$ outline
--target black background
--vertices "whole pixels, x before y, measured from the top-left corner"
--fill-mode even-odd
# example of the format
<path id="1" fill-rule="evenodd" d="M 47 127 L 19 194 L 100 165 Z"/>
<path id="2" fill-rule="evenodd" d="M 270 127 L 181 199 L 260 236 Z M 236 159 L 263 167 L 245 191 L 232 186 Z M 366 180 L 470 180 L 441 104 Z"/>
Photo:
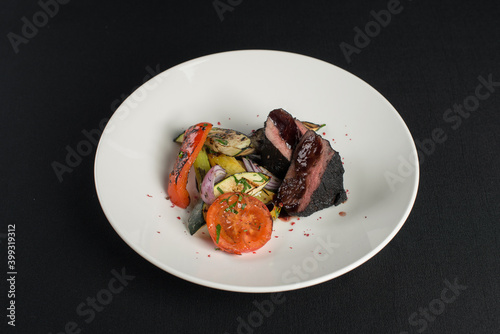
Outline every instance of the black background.
<path id="1" fill-rule="evenodd" d="M 242 1 L 224 14 L 221 21 L 211 1 L 70 1 L 15 52 L 7 34 L 21 34 L 23 16 L 30 21 L 41 8 L 37 1 L 2 1 L 0 28 L 0 151 L 2 160 L 0 173 L 1 309 L 2 328 L 14 333 L 60 333 L 69 321 L 77 322 L 82 333 L 237 333 L 239 316 L 244 320 L 257 309 L 252 302 L 268 300 L 271 294 L 249 294 L 220 291 L 192 284 L 162 271 L 135 253 L 116 234 L 102 212 L 94 189 L 93 170 L 95 148 L 60 183 L 51 165 L 55 161 L 64 163 L 67 145 L 73 148 L 85 138 L 81 131 L 97 129 L 102 119 L 112 116 L 114 106 L 143 82 L 148 67 L 164 70 L 187 60 L 212 53 L 241 49 L 270 49 L 300 53 L 330 62 L 362 78 L 386 97 L 403 117 L 416 141 L 428 140 L 435 128 L 442 128 L 448 139 L 436 145 L 432 154 L 422 154 L 419 193 L 410 217 L 395 238 L 371 260 L 345 275 L 319 285 L 283 294 L 284 299 L 253 333 L 418 333 L 500 333 L 499 196 L 499 164 L 500 86 L 454 130 L 443 119 L 444 112 L 475 93 L 479 75 L 500 82 L 500 4 L 496 1 L 401 1 L 402 11 L 348 62 L 339 46 L 343 42 L 354 45 L 355 27 L 364 28 L 373 18 L 369 12 L 386 9 L 389 1 Z M 122 270 L 135 277 L 88 325 L 76 312 L 76 307 L 108 285 L 113 269 Z M 7 326 L 6 243 L 7 224 L 16 224 L 16 328 Z M 445 310 L 427 323 L 409 324 L 409 317 L 440 297 L 447 279 L 467 287 Z M 419 314 L 414 320 L 426 318 Z"/>

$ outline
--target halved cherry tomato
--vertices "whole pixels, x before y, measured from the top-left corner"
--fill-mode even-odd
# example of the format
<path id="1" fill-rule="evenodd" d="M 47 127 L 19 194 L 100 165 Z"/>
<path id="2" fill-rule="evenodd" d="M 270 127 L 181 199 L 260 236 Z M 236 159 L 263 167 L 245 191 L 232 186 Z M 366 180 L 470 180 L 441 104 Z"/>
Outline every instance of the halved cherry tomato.
<path id="1" fill-rule="evenodd" d="M 205 122 L 194 125 L 187 129 L 177 158 L 173 169 L 169 176 L 169 182 L 167 191 L 172 203 L 182 208 L 186 208 L 190 202 L 189 194 L 186 188 L 189 172 L 190 169 L 203 146 L 207 136 L 212 127 L 212 124 Z"/>
<path id="2" fill-rule="evenodd" d="M 231 253 L 239 254 L 254 251 L 265 245 L 271 238 L 273 222 L 271 214 L 265 205 L 259 200 L 247 194 L 243 193 L 230 192 L 217 197 L 214 203 L 209 207 L 206 218 L 208 230 L 212 239 L 221 250 Z"/>

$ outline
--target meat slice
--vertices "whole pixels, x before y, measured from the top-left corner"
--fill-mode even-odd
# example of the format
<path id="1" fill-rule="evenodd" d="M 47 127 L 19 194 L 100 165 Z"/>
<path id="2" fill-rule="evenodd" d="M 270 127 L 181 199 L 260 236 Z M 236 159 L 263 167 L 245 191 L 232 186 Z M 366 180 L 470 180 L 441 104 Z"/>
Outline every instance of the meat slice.
<path id="1" fill-rule="evenodd" d="M 303 124 L 283 109 L 276 109 L 270 112 L 265 123 L 263 141 L 262 139 L 261 154 L 262 164 L 268 168 L 270 172 L 280 178 L 284 177 L 289 167 L 293 151 L 302 136 L 307 130 Z"/>
<path id="2" fill-rule="evenodd" d="M 323 139 L 312 130 L 307 130 L 300 140 L 295 149 L 291 160 L 291 164 L 279 189 L 277 195 L 277 202 L 283 204 L 283 208 L 290 215 L 305 217 L 325 208 L 345 202 L 347 200 L 347 196 L 343 186 L 343 177 L 344 169 L 342 164 L 340 155 L 332 149 L 329 142 Z"/>

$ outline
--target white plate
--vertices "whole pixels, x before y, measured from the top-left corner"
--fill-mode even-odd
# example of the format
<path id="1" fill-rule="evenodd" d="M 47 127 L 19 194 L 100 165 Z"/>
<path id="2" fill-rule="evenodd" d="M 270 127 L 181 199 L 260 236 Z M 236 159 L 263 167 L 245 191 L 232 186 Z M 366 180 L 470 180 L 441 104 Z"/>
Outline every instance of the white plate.
<path id="1" fill-rule="evenodd" d="M 363 81 L 338 67 L 310 57 L 285 52 L 250 50 L 215 54 L 188 61 L 159 74 L 135 91 L 117 110 L 108 123 L 98 145 L 95 164 L 95 179 L 98 196 L 105 214 L 113 227 L 126 243 L 147 260 L 171 274 L 192 282 L 217 289 L 245 292 L 275 292 L 301 288 L 324 282 L 352 270 L 379 252 L 397 233 L 409 215 L 417 193 L 419 173 L 416 149 L 408 128 L 390 103 L 374 89 Z M 283 108 L 299 119 L 328 125 L 319 131 L 343 157 L 345 170 L 344 183 L 349 199 L 345 204 L 323 210 L 307 218 L 276 222 L 272 240 L 257 252 L 238 256 L 216 251 L 205 227 L 194 236 L 190 236 L 185 225 L 189 212 L 175 207 L 166 198 L 166 176 L 173 166 L 179 146 L 171 141 L 187 127 L 198 122 L 207 122 L 248 133 L 261 127 L 268 113 L 274 108 Z M 192 195 L 196 193 L 192 174 L 188 189 Z M 338 215 L 342 210 L 347 216 Z"/>

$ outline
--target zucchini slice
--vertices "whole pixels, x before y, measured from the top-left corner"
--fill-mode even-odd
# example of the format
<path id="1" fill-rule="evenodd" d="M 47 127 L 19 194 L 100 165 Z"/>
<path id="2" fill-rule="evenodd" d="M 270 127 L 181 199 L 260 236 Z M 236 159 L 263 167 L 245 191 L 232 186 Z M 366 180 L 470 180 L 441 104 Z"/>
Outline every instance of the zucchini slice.
<path id="1" fill-rule="evenodd" d="M 252 195 L 267 205 L 268 204 L 273 200 L 275 193 L 267 189 L 262 188 L 260 191 L 259 191 L 254 195 Z"/>
<path id="2" fill-rule="evenodd" d="M 242 156 L 250 154 L 255 151 L 251 145 L 251 141 L 249 137 L 242 133 L 231 129 L 224 129 L 214 127 L 216 128 L 212 128 L 209 134 L 205 143 L 211 150 L 231 156 Z"/>
<path id="3" fill-rule="evenodd" d="M 253 196 L 255 195 L 269 182 L 270 178 L 263 173 L 249 172 L 245 172 L 241 173 L 238 173 L 230 176 L 221 181 L 214 186 L 214 191 L 217 197 L 221 195 L 228 192 L 243 192 Z"/>

